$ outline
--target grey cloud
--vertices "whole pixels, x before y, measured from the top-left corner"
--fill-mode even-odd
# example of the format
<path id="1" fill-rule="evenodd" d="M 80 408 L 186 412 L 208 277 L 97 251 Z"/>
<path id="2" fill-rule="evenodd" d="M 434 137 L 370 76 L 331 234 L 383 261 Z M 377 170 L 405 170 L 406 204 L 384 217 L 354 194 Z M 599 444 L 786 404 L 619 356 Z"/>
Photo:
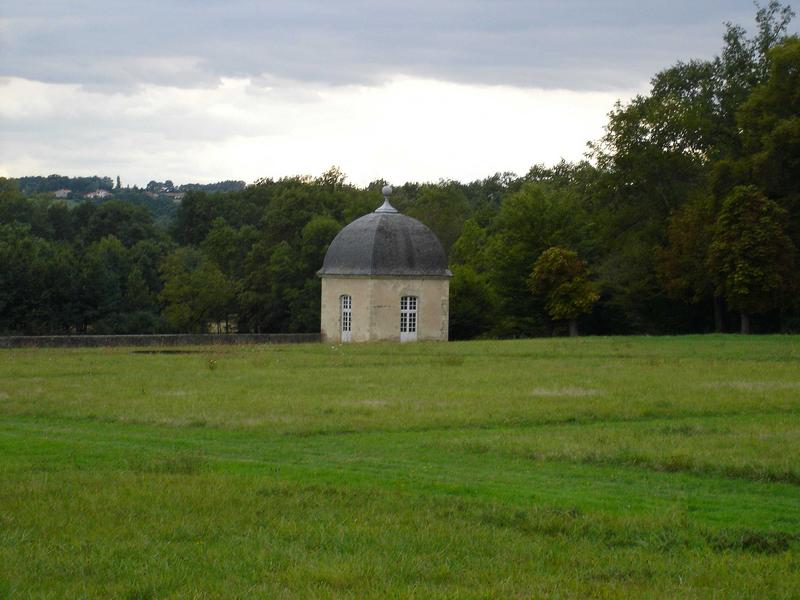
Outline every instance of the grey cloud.
<path id="1" fill-rule="evenodd" d="M 75 175 L 99 169 L 104 173 L 122 173 L 140 184 L 154 177 L 175 177 L 176 172 L 190 179 L 203 179 L 203 170 L 195 167 L 193 158 L 205 145 L 214 145 L 234 137 L 279 135 L 290 130 L 290 125 L 256 123 L 258 127 L 232 119 L 209 114 L 201 106 L 196 110 L 171 103 L 150 114 L 140 116 L 129 114 L 124 101 L 119 104 L 120 111 L 90 104 L 103 100 L 92 95 L 83 94 L 80 99 L 87 104 L 79 110 L 66 110 L 44 116 L 38 115 L 0 118 L 0 129 L 3 133 L 3 142 L 0 146 L 0 165 L 13 168 L 15 177 L 29 173 L 20 170 L 20 164 L 48 165 L 40 173 L 53 172 Z"/>
<path id="2" fill-rule="evenodd" d="M 575 89 L 612 89 L 636 87 L 656 71 L 682 58 L 711 55 L 719 49 L 724 20 L 750 25 L 755 8 L 749 0 L 674 0 L 670 2 L 647 0 L 497 0 L 416 0 L 367 2 L 363 0 L 230 1 L 188 0 L 155 1 L 83 0 L 78 2 L 6 0 L 0 49 L 0 76 L 15 76 L 50 82 L 77 83 L 96 89 L 121 90 L 149 83 L 201 88 L 215 85 L 222 77 L 246 77 L 332 84 L 373 84 L 397 74 L 424 76 L 448 81 Z"/>

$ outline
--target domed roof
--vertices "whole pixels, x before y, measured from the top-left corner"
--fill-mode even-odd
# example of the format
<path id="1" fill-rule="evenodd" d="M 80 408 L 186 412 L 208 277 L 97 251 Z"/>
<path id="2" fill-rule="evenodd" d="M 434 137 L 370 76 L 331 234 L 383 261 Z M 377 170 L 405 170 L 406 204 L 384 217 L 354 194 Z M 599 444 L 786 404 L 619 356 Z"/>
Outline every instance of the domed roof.
<path id="1" fill-rule="evenodd" d="M 396 276 L 428 276 L 449 277 L 453 274 L 447 267 L 447 258 L 442 246 L 433 232 L 418 220 L 399 213 L 386 200 L 381 208 L 355 220 L 342 229 L 329 246 L 319 275 L 373 275 Z"/>

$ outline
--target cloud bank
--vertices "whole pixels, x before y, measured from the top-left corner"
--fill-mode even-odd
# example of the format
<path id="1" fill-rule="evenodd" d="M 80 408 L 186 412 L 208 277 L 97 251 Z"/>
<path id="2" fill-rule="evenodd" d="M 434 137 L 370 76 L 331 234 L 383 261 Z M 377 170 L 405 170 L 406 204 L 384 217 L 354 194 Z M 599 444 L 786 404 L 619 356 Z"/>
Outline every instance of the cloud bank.
<path id="1" fill-rule="evenodd" d="M 398 183 L 411 180 L 434 181 L 443 178 L 469 180 L 508 170 L 523 172 L 534 163 L 581 159 L 587 135 L 600 135 L 604 121 L 603 109 L 615 101 L 611 93 L 528 89 L 499 86 L 474 86 L 400 77 L 380 86 L 330 86 L 301 101 L 281 90 L 266 91 L 245 79 L 226 79 L 212 90 L 152 86 L 130 94 L 107 95 L 72 84 L 48 84 L 18 79 L 8 80 L 0 97 L 0 116 L 8 145 L 16 149 L 3 160 L 6 173 L 121 174 L 126 183 L 144 184 L 150 179 L 203 182 L 229 178 L 251 181 L 263 176 L 276 178 L 296 174 L 319 174 L 332 165 L 339 165 L 354 183 L 363 185 L 380 177 Z M 22 97 L 35 98 L 35 102 L 18 102 Z"/>
<path id="2" fill-rule="evenodd" d="M 674 0 L 670 2 L 647 0 L 378 0 L 294 0 L 290 1 L 218 0 L 80 0 L 76 1 L 6 0 L 2 23 L 2 75 L 55 83 L 73 83 L 120 90 L 136 85 L 215 86 L 224 78 L 277 79 L 340 85 L 381 83 L 397 75 L 448 81 L 530 87 L 603 90 L 629 88 L 648 78 L 654 71 L 679 59 L 712 53 L 718 48 L 724 20 L 751 22 L 754 9 L 749 0 Z"/>
<path id="3" fill-rule="evenodd" d="M 393 181 L 482 178 L 497 171 L 526 171 L 533 163 L 582 159 L 586 141 L 599 137 L 612 104 L 646 88 L 650 76 L 679 59 L 713 56 L 719 50 L 725 20 L 750 25 L 755 9 L 749 0 L 482 0 L 137 0 L 5 0 L 0 17 L 0 176 L 54 173 L 120 175 L 126 182 L 144 185 L 148 180 L 209 181 L 318 173 L 336 163 L 358 184 L 382 177 Z"/>

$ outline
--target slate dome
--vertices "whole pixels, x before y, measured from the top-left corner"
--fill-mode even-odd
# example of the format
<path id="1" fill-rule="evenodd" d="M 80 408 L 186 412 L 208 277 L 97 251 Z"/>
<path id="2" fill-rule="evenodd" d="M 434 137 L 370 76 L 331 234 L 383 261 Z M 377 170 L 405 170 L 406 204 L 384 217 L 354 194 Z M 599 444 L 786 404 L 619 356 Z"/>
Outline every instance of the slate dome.
<path id="1" fill-rule="evenodd" d="M 404 276 L 424 276 L 447 277 L 453 276 L 447 265 L 447 258 L 441 243 L 429 228 L 417 220 L 397 212 L 387 201 L 382 207 L 355 220 L 342 229 L 329 246 L 318 275 Z"/>

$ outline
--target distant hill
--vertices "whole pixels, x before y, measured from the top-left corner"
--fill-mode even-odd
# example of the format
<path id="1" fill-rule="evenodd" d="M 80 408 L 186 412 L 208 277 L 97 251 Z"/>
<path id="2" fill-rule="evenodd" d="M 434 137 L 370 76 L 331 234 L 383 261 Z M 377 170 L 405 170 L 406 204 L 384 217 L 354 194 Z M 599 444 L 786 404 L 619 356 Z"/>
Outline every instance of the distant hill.
<path id="1" fill-rule="evenodd" d="M 81 197 L 89 193 L 102 189 L 110 191 L 115 187 L 112 178 L 95 176 L 83 177 L 71 177 L 54 174 L 47 176 L 28 176 L 15 179 L 22 194 L 28 196 L 40 193 L 49 193 L 68 188 L 72 193 L 72 197 Z"/>
<path id="2" fill-rule="evenodd" d="M 78 204 L 85 201 L 99 204 L 115 199 L 146 207 L 150 212 L 156 222 L 163 226 L 169 225 L 175 217 L 178 205 L 186 192 L 192 191 L 215 192 L 222 193 L 238 191 L 246 187 L 246 183 L 242 181 L 227 180 L 209 184 L 191 183 L 176 185 L 170 180 L 162 182 L 151 180 L 145 188 L 134 187 L 120 187 L 119 177 L 115 186 L 114 180 L 110 177 L 91 176 L 87 177 L 71 177 L 54 174 L 47 176 L 27 176 L 14 179 L 21 193 L 25 196 L 34 196 L 38 194 L 53 194 L 58 198 L 65 200 L 70 204 Z"/>

